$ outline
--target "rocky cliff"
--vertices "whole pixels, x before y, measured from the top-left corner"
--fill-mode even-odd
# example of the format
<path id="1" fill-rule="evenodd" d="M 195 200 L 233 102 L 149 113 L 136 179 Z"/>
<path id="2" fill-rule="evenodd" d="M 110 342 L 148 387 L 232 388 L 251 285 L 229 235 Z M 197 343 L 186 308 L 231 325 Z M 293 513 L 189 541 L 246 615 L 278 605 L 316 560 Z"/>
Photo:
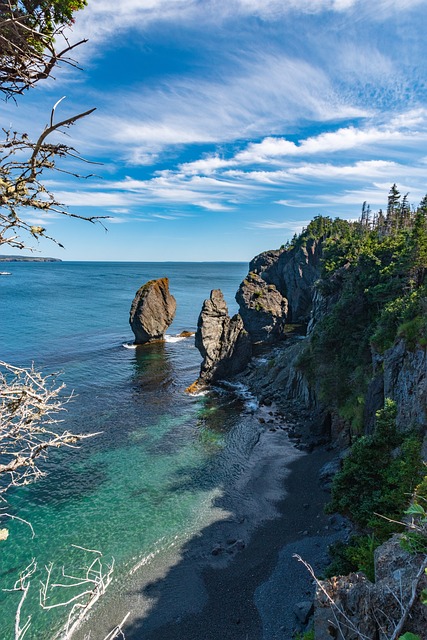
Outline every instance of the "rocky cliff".
<path id="1" fill-rule="evenodd" d="M 262 277 L 251 271 L 241 284 L 236 295 L 236 300 L 239 305 L 240 313 L 245 329 L 249 334 L 253 343 L 273 343 L 283 338 L 288 309 L 288 302 L 277 289 L 274 284 L 268 284 Z"/>
<path id="2" fill-rule="evenodd" d="M 320 262 L 322 254 L 322 238 L 317 239 L 310 239 L 304 244 L 297 245 L 287 250 L 267 251 L 255 257 L 249 265 L 249 271 L 258 275 L 268 284 L 274 285 L 278 291 L 287 299 L 287 322 L 292 323 L 307 323 L 310 318 L 314 288 L 314 284 L 320 276 Z"/>
<path id="3" fill-rule="evenodd" d="M 129 323 L 135 336 L 135 344 L 143 344 L 155 340 L 159 340 L 163 339 L 166 331 L 172 322 L 174 318 L 176 310 L 176 303 L 175 298 L 169 293 L 169 283 L 168 278 L 162 278 L 157 280 L 153 280 L 146 283 L 138 290 L 132 303 L 130 311 Z"/>

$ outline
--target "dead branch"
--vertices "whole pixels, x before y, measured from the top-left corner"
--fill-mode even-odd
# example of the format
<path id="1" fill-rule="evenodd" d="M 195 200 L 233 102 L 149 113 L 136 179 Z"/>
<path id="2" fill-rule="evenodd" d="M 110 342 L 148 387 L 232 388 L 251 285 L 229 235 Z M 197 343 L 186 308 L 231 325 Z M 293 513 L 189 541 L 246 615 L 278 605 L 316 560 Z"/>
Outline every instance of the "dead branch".
<path id="1" fill-rule="evenodd" d="M 404 626 L 412 608 L 414 604 L 417 593 L 418 586 L 421 579 L 427 567 L 427 556 L 426 556 L 412 584 L 411 596 L 407 605 L 404 609 L 400 619 L 390 639 L 391 640 L 396 640 L 403 630 Z"/>
<path id="2" fill-rule="evenodd" d="M 51 583 L 53 565 L 51 564 L 46 567 L 47 576 L 45 581 L 40 582 L 41 586 L 39 594 L 41 607 L 46 610 L 71 606 L 66 623 L 57 636 L 63 640 L 70 640 L 81 624 L 86 615 L 104 593 L 111 582 L 114 569 L 114 559 L 104 567 L 102 560 L 102 552 L 95 550 L 85 550 L 90 553 L 94 553 L 97 557 L 88 565 L 82 569 L 81 575 L 76 576 L 67 573 L 62 566 L 62 577 L 67 581 Z M 78 593 L 65 600 L 51 604 L 49 602 L 53 592 L 57 593 L 58 589 L 79 589 Z"/>
<path id="3" fill-rule="evenodd" d="M 0 499 L 5 500 L 7 492 L 12 487 L 24 486 L 45 475 L 39 465 L 41 460 L 54 448 L 65 447 L 74 447 L 82 440 L 98 434 L 74 434 L 67 430 L 63 431 L 59 430 L 58 414 L 64 411 L 72 396 L 62 396 L 65 384 L 56 385 L 56 374 L 45 375 L 38 371 L 33 366 L 29 369 L 13 366 L 0 360 Z"/>
<path id="4" fill-rule="evenodd" d="M 31 624 L 31 615 L 28 616 L 26 621 L 22 627 L 21 624 L 21 620 L 22 608 L 31 584 L 30 580 L 37 568 L 37 564 L 34 557 L 31 562 L 20 574 L 19 578 L 11 589 L 2 589 L 5 591 L 11 592 L 16 591 L 23 592 L 16 611 L 15 618 L 14 640 L 23 640 L 23 639 Z"/>

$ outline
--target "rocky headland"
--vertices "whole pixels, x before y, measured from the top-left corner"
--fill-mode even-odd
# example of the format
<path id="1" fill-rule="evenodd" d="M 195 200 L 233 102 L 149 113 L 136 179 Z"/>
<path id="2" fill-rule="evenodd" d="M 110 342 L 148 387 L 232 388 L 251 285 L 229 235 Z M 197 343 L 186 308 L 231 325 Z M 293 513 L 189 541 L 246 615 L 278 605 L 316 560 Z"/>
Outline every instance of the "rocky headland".
<path id="1" fill-rule="evenodd" d="M 137 291 L 131 306 L 130 313 L 129 322 L 135 337 L 135 344 L 143 344 L 158 340 L 163 340 L 167 329 L 173 321 L 176 310 L 176 303 L 175 298 L 169 293 L 169 282 L 167 277 L 147 282 Z"/>
<path id="2" fill-rule="evenodd" d="M 298 416 L 296 430 L 290 432 L 296 446 L 307 452 L 325 450 L 336 452 L 317 478 L 332 485 L 332 508 L 353 520 L 353 537 L 344 547 L 343 558 L 355 557 L 350 576 L 318 581 L 313 618 L 307 613 L 303 624 L 314 625 L 315 640 L 328 640 L 339 636 L 347 640 L 361 637 L 397 640 L 406 631 L 421 635 L 427 628 L 427 607 L 421 604 L 421 592 L 425 585 L 427 537 L 422 516 L 406 525 L 383 525 L 375 511 L 395 522 L 404 519 L 411 492 L 421 515 L 424 486 L 427 422 L 427 390 L 426 263 L 412 261 L 423 241 L 427 247 L 427 228 L 424 212 L 423 235 L 415 231 L 416 213 L 410 228 L 392 231 L 318 217 L 289 247 L 262 253 L 251 261 L 248 274 L 236 294 L 240 312 L 230 320 L 220 291 L 213 291 L 200 314 L 196 343 L 203 358 L 199 384 L 232 379 L 248 387 L 265 407 L 273 405 L 280 416 Z M 402 549 L 401 545 L 414 530 L 424 541 L 424 547 Z M 358 492 L 351 504 L 352 482 Z"/>
<path id="3" fill-rule="evenodd" d="M 9 255 L 0 255 L 0 262 L 60 262 L 63 260 L 56 258 L 47 257 L 31 256 Z"/>

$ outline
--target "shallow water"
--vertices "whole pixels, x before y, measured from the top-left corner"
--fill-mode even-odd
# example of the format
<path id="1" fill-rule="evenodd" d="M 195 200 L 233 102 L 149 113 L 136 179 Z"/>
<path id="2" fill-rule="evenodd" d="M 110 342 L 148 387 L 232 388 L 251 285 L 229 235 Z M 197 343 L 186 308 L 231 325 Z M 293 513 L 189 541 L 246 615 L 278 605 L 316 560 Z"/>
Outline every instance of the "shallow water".
<path id="1" fill-rule="evenodd" d="M 15 364 L 29 365 L 33 361 L 45 371 L 61 371 L 68 390 L 76 394 L 63 417 L 63 428 L 81 432 L 102 432 L 76 449 L 54 451 L 44 467 L 48 473 L 45 479 L 10 496 L 9 511 L 31 522 L 37 535 L 32 539 L 29 527 L 17 521 L 9 521 L 10 537 L 1 547 L 0 587 L 10 587 L 34 556 L 39 565 L 23 610 L 23 619 L 32 614 L 31 628 L 25 638 L 50 638 L 64 621 L 65 610 L 61 608 L 42 613 L 38 604 L 38 581 L 44 576 L 44 566 L 53 561 L 55 581 L 62 564 L 75 573 L 92 555 L 70 545 L 102 550 L 106 562 L 115 559 L 114 581 L 107 594 L 110 609 L 120 611 L 130 577 L 138 565 L 150 573 L 160 571 L 173 551 L 220 514 L 213 507 L 214 499 L 241 474 L 258 434 L 247 429 L 242 409 L 252 399 L 242 397 L 241 401 L 226 393 L 210 396 L 189 397 L 183 391 L 197 376 L 200 360 L 192 338 L 176 341 L 175 336 L 183 330 L 195 330 L 201 304 L 212 288 L 222 288 L 232 314 L 237 310 L 233 296 L 248 267 L 239 263 L 198 264 L 168 263 L 11 263 L 7 268 L 13 275 L 0 280 L 2 307 L 0 323 L 0 358 Z M 169 331 L 166 343 L 128 349 L 133 338 L 128 323 L 129 307 L 135 292 L 144 281 L 167 275 L 170 279 L 170 287 L 178 302 L 177 316 Z M 1 638 L 12 639 L 13 617 L 20 595 L 0 593 Z"/>

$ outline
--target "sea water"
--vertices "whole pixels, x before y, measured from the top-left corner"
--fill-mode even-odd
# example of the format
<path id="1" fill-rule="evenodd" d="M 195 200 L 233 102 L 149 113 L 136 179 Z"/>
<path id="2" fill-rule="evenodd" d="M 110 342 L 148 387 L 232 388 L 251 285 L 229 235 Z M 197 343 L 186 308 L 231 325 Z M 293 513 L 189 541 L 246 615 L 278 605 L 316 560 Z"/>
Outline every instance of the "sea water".
<path id="1" fill-rule="evenodd" d="M 72 575 L 81 576 L 84 567 L 97 556 L 78 547 L 101 551 L 105 567 L 114 558 L 114 579 L 108 590 L 109 610 L 123 611 L 130 577 L 145 570 L 154 576 L 165 558 L 215 518 L 215 499 L 241 470 L 258 434 L 245 430 L 241 404 L 226 393 L 192 397 L 184 391 L 197 377 L 201 359 L 192 339 L 177 339 L 181 330 L 195 331 L 201 306 L 213 287 L 222 289 L 231 314 L 238 309 L 233 297 L 248 268 L 245 263 L 57 263 L 8 263 L 11 276 L 1 277 L 0 359 L 25 367 L 33 363 L 46 373 L 59 372 L 68 393 L 74 393 L 57 429 L 98 434 L 76 448 L 53 451 L 42 467 L 48 474 L 37 483 L 10 493 L 7 511 L 30 522 L 36 535 L 21 520 L 0 521 L 10 532 L 8 540 L 0 543 L 0 589 L 11 588 L 21 572 L 34 558 L 38 565 L 22 608 L 21 625 L 31 616 L 31 625 L 25 638 L 52 638 L 64 622 L 68 609 L 61 607 L 42 612 L 39 603 L 39 581 L 46 578 L 46 567 L 53 563 L 52 582 L 68 582 L 59 575 L 62 567 Z M 168 276 L 171 290 L 177 301 L 177 314 L 164 342 L 130 349 L 134 337 L 128 323 L 129 308 L 136 290 L 147 280 Z M 13 639 L 14 616 L 22 593 L 0 591 L 1 640 Z M 66 600 L 75 592 L 55 589 L 47 605 Z"/>

